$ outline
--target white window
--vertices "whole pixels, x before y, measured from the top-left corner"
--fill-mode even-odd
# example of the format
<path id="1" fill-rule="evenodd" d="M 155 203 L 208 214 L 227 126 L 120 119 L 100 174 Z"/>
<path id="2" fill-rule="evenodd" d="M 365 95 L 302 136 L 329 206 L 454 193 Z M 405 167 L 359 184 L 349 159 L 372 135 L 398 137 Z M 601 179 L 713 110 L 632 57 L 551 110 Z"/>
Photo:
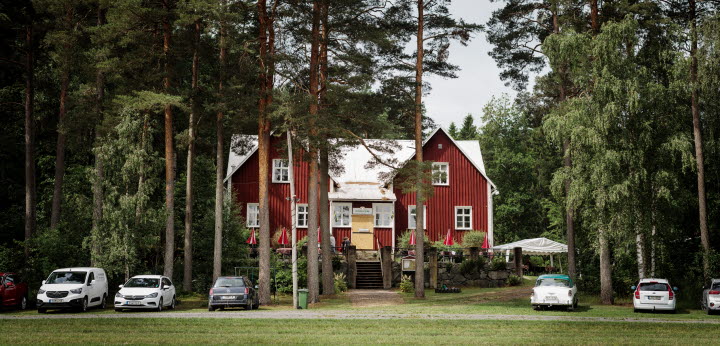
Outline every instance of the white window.
<path id="1" fill-rule="evenodd" d="M 445 162 L 435 162 L 432 164 L 433 168 L 433 185 L 449 185 L 449 164 Z"/>
<path id="2" fill-rule="evenodd" d="M 251 228 L 255 228 L 259 227 L 259 205 L 256 203 L 248 203 L 247 206 L 247 215 L 246 219 L 247 227 Z"/>
<path id="3" fill-rule="evenodd" d="M 472 207 L 468 206 L 455 206 L 455 229 L 460 230 L 468 230 L 472 229 Z"/>
<path id="4" fill-rule="evenodd" d="M 299 228 L 307 228 L 308 226 L 308 205 L 306 204 L 298 204 L 297 206 L 296 219 L 296 226 Z"/>
<path id="5" fill-rule="evenodd" d="M 333 227 L 351 227 L 351 219 L 352 203 L 333 203 L 333 210 L 332 221 Z"/>
<path id="6" fill-rule="evenodd" d="M 289 183 L 289 161 L 282 159 L 273 159 L 273 163 L 272 180 L 273 183 Z"/>
<path id="7" fill-rule="evenodd" d="M 392 227 L 393 215 L 393 205 L 390 203 L 373 203 L 374 223 L 374 227 Z"/>
<path id="8" fill-rule="evenodd" d="M 409 206 L 408 207 L 408 229 L 415 229 L 417 228 L 416 207 L 415 205 L 411 205 Z M 424 229 L 427 229 L 427 206 L 424 206 L 423 221 Z"/>

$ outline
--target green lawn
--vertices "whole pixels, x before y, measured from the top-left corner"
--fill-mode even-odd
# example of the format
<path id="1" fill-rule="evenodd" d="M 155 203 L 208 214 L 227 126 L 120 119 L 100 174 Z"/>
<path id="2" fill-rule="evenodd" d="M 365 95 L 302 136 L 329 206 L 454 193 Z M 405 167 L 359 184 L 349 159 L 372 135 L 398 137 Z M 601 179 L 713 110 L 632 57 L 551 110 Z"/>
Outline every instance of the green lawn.
<path id="1" fill-rule="evenodd" d="M 76 319 L 10 320 L 0 321 L 0 329 L 3 344 L 28 343 L 181 343 L 206 344 L 227 343 L 356 344 L 380 343 L 391 344 L 468 344 L 527 343 L 572 345 L 577 344 L 637 343 L 642 344 L 718 344 L 717 325 L 645 323 L 599 322 L 479 321 L 455 320 L 422 320 L 406 319 L 384 320 L 336 320 L 326 319 L 304 320 L 187 319 L 177 318 L 142 318 L 138 319 Z"/>

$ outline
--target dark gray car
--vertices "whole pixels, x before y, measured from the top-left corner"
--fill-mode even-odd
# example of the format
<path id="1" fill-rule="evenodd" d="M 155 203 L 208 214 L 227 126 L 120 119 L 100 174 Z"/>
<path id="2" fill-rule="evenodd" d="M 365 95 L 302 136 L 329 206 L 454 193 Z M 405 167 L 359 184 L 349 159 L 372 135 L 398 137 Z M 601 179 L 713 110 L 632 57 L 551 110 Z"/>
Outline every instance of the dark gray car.
<path id="1" fill-rule="evenodd" d="M 243 307 L 247 310 L 256 309 L 259 307 L 259 300 L 256 289 L 248 278 L 244 276 L 225 276 L 223 277 L 218 277 L 209 292 L 208 305 L 208 310 L 213 311 L 217 309 L 223 309 L 231 307 Z"/>
<path id="2" fill-rule="evenodd" d="M 703 292 L 703 296 L 701 304 L 703 310 L 707 311 L 708 315 L 711 315 L 720 310 L 720 279 L 712 279 L 709 287 L 705 288 Z"/>

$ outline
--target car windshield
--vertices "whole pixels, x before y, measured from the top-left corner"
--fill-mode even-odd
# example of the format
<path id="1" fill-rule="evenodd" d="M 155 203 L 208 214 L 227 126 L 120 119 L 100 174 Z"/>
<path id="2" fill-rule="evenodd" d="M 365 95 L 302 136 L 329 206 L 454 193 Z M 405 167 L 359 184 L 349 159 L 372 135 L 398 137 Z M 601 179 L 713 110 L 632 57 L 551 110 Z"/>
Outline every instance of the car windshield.
<path id="1" fill-rule="evenodd" d="M 159 288 L 160 280 L 161 279 L 151 278 L 132 278 L 122 287 L 127 287 L 129 288 L 133 287 L 142 288 Z"/>
<path id="2" fill-rule="evenodd" d="M 720 290 L 720 282 L 717 282 L 712 284 L 711 290 Z"/>
<path id="3" fill-rule="evenodd" d="M 664 283 L 641 283 L 639 287 L 640 292 L 641 291 L 669 291 L 669 285 Z"/>
<path id="4" fill-rule="evenodd" d="M 556 278 L 546 278 L 542 279 L 539 279 L 536 284 L 536 287 L 571 287 L 569 281 L 564 279 Z"/>
<path id="5" fill-rule="evenodd" d="M 215 284 L 214 287 L 243 287 L 245 286 L 244 282 L 242 278 L 218 278 L 218 279 Z"/>
<path id="6" fill-rule="evenodd" d="M 50 275 L 46 281 L 46 284 L 81 284 L 85 283 L 85 279 L 88 272 L 79 272 L 61 271 L 59 272 L 54 272 Z"/>

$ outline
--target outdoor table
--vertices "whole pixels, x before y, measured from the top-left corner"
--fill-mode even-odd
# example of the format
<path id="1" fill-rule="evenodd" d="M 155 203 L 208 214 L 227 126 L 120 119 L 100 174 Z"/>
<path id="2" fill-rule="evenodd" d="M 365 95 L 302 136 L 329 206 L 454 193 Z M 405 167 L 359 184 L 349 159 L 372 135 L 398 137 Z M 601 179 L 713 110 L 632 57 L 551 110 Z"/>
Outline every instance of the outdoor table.
<path id="1" fill-rule="evenodd" d="M 292 253 L 292 248 L 278 248 L 277 250 L 276 248 L 276 253 L 277 253 L 284 256 L 289 255 Z"/>

